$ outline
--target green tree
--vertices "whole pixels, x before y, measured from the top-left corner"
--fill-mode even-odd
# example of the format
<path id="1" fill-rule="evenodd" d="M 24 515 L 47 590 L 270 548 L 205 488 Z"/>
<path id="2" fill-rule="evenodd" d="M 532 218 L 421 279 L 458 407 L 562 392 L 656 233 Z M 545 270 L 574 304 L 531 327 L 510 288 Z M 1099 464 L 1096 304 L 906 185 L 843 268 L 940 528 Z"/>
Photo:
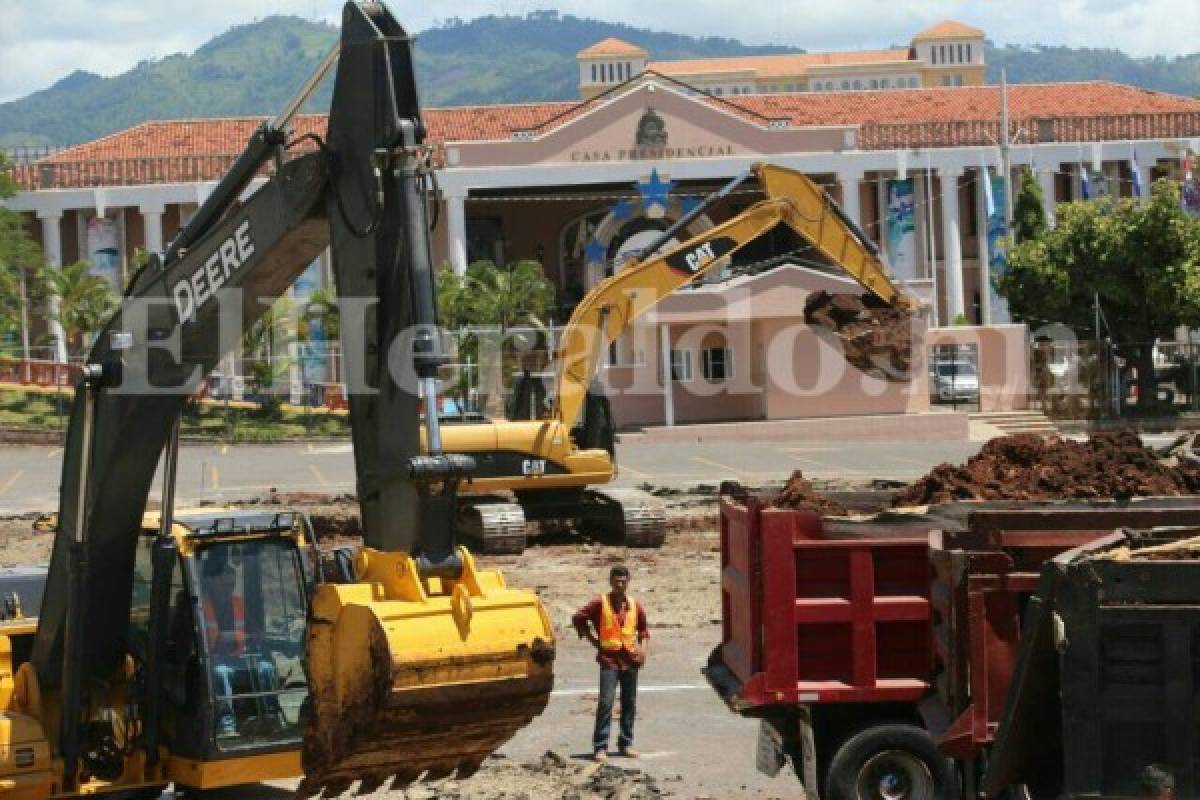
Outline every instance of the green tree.
<path id="1" fill-rule="evenodd" d="M 45 265 L 45 258 L 40 247 L 31 236 L 21 214 L 0 206 L 0 335 L 7 336 L 18 331 L 23 344 L 28 341 L 28 313 L 31 304 L 39 298 L 40 283 L 37 277 Z M 10 173 L 11 165 L 0 152 L 0 199 L 13 196 L 17 188 Z"/>
<path id="2" fill-rule="evenodd" d="M 309 295 L 304 305 L 301 316 L 302 321 L 307 325 L 314 323 L 319 325 L 326 340 L 335 340 L 340 339 L 340 313 L 336 292 L 332 289 L 323 288 L 312 291 Z"/>
<path id="3" fill-rule="evenodd" d="M 1044 197 L 1041 187 L 1030 169 L 1026 168 L 1022 172 L 1019 186 L 1014 198 L 1013 215 L 1013 237 L 1015 242 L 1021 242 L 1041 235 L 1047 227 L 1044 205 Z"/>
<path id="4" fill-rule="evenodd" d="M 287 357 L 277 359 L 276 355 L 284 350 L 294 335 L 293 319 L 295 310 L 290 299 L 282 297 L 273 304 L 247 331 L 244 337 L 244 352 L 251 361 L 250 374 L 255 383 L 255 391 L 260 397 L 260 405 L 263 411 L 272 416 L 279 416 L 283 397 L 273 390 L 276 384 L 288 375 L 291 362 Z"/>
<path id="5" fill-rule="evenodd" d="M 49 312 L 48 316 L 62 325 L 69 356 L 84 356 L 92 344 L 89 335 L 99 330 L 117 310 L 119 299 L 107 280 L 90 272 L 90 261 L 80 261 L 58 268 L 45 268 L 40 273 L 44 290 L 58 298 L 58 310 Z"/>
<path id="6" fill-rule="evenodd" d="M 998 286 L 1016 317 L 1036 325 L 1046 322 L 1060 322 L 1078 330 L 1092 330 L 1094 301 L 1098 298 L 1119 353 L 1137 366 L 1140 397 L 1155 397 L 1153 347 L 1156 337 L 1170 336 L 1178 325 L 1200 326 L 1200 221 L 1181 211 L 1179 183 L 1162 179 L 1155 184 L 1149 202 L 1103 200 L 1059 205 L 1056 226 L 1017 244 L 1008 254 L 1008 267 Z"/>
<path id="7" fill-rule="evenodd" d="M 543 318 L 554 301 L 554 287 L 546 278 L 540 263 L 530 260 L 523 260 L 506 267 L 498 267 L 493 262 L 485 260 L 472 263 L 461 277 L 454 274 L 453 270 L 444 267 L 438 274 L 438 293 L 439 311 L 442 325 L 449 328 L 458 328 L 468 326 L 497 326 L 503 329 Z"/>
<path id="8" fill-rule="evenodd" d="M 537 261 L 525 260 L 500 268 L 490 261 L 480 261 L 470 264 L 463 276 L 458 276 L 446 265 L 437 274 L 437 290 L 440 324 L 446 328 L 459 329 L 470 327 L 497 327 L 503 332 L 516 326 L 527 326 L 538 329 L 545 328 L 542 320 L 554 302 L 554 287 L 546 278 L 541 265 Z M 460 362 L 478 365 L 484 402 L 500 402 L 499 384 L 521 360 L 508 338 L 504 339 L 505 347 L 497 362 L 480 358 L 480 344 L 476 335 L 467 332 L 458 339 L 458 358 Z M 460 374 L 455 391 L 461 398 L 465 395 L 469 378 L 465 372 Z"/>

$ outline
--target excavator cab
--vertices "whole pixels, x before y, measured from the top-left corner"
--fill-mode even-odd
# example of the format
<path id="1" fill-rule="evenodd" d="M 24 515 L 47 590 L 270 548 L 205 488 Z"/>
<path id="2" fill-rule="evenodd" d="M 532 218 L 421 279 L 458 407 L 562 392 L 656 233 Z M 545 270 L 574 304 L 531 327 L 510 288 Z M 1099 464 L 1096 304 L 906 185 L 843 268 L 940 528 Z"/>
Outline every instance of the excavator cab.
<path id="1" fill-rule="evenodd" d="M 143 702 L 160 702 L 163 736 L 174 756 L 167 771 L 174 780 L 201 789 L 228 783 L 224 776 L 241 774 L 246 761 L 265 754 L 289 754 L 280 762 L 279 777 L 297 773 L 302 732 L 301 709 L 309 691 L 305 668 L 307 614 L 313 571 L 301 515 L 251 510 L 208 511 L 177 514 L 171 537 L 160 537 L 156 518 L 148 515 L 136 548 L 128 641 L 136 672 L 144 676 L 154 656 L 156 635 L 161 635 L 159 653 L 161 691 L 151 692 Z M 166 586 L 156 609 L 155 580 Z M 261 763 L 248 773 L 262 781 Z M 163 620 L 162 634 L 156 634 L 155 618 Z"/>

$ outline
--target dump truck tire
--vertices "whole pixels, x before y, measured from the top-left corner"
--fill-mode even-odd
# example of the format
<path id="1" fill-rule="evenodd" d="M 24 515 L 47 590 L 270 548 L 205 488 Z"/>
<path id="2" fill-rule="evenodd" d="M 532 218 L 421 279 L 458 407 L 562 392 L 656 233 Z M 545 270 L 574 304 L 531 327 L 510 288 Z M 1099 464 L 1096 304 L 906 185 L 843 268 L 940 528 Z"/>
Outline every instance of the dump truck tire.
<path id="1" fill-rule="evenodd" d="M 831 759 L 827 777 L 825 796 L 830 800 L 951 800 L 955 797 L 953 773 L 946 758 L 938 753 L 935 743 L 925 730 L 911 725 L 891 724 L 875 726 L 859 732 L 843 743 Z"/>

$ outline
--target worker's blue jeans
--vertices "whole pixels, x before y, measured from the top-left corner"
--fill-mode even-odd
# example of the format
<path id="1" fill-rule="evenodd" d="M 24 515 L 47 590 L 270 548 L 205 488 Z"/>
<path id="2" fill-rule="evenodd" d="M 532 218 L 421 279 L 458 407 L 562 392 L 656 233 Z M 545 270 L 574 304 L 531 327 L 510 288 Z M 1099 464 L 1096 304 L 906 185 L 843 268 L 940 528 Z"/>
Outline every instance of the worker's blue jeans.
<path id="1" fill-rule="evenodd" d="M 599 693 L 593 738 L 593 752 L 607 750 L 610 734 L 613 708 L 618 685 L 620 689 L 620 711 L 618 747 L 623 749 L 632 745 L 633 741 L 638 673 L 639 669 L 635 667 L 624 670 L 611 669 L 602 667 L 600 670 Z"/>
<path id="2" fill-rule="evenodd" d="M 236 722 L 233 705 L 233 677 L 238 668 L 227 663 L 218 663 L 213 670 L 219 679 L 222 703 L 218 710 L 218 723 L 221 734 L 231 734 L 236 732 Z M 276 676 L 274 664 L 266 660 L 257 660 L 254 671 L 255 682 L 253 688 L 255 692 L 270 692 L 276 689 Z"/>

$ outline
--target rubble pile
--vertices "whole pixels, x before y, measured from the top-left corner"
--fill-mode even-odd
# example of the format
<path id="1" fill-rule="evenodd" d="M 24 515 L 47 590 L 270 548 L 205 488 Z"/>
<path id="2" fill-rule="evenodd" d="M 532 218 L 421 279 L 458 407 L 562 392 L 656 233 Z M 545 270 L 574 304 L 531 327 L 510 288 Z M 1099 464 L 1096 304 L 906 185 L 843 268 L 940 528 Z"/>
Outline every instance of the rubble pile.
<path id="1" fill-rule="evenodd" d="M 835 294 L 820 290 L 809 295 L 804 309 L 806 323 L 827 331 L 836 337 L 843 347 L 845 359 L 853 366 L 871 375 L 888 381 L 905 382 L 911 378 L 913 343 L 913 315 L 911 311 L 889 307 L 873 295 Z"/>
<path id="2" fill-rule="evenodd" d="M 603 764 L 571 758 L 550 750 L 537 761 L 523 762 L 510 761 L 502 756 L 492 756 L 475 776 L 463 781 L 448 781 L 433 786 L 409 788 L 406 796 L 411 800 L 433 799 L 444 800 L 539 800 L 553 798 L 561 800 L 650 800 L 667 796 L 653 777 L 638 769 L 620 766 L 613 763 Z"/>
<path id="3" fill-rule="evenodd" d="M 1026 433 L 993 439 L 964 465 L 940 464 L 924 477 L 900 492 L 893 501 L 894 506 L 928 505 L 966 500 L 1005 500 L 1026 501 L 1111 498 L 1122 499 L 1138 496 L 1167 496 L 1200 493 L 1200 465 L 1188 460 L 1160 459 L 1153 450 L 1144 446 L 1135 431 L 1097 433 L 1085 442 Z"/>
<path id="4" fill-rule="evenodd" d="M 816 492 L 811 482 L 803 477 L 802 470 L 795 470 L 788 479 L 781 493 L 773 500 L 772 505 L 781 508 L 812 511 L 825 516 L 841 516 L 848 513 L 847 509 L 839 502 Z"/>
<path id="5" fill-rule="evenodd" d="M 826 516 L 842 516 L 848 513 L 848 509 L 836 500 L 818 493 L 811 482 L 804 477 L 801 470 L 795 470 L 778 493 L 752 491 L 737 481 L 723 481 L 720 485 L 719 494 L 728 497 L 744 505 L 750 497 L 754 497 L 771 507 L 814 512 Z"/>

